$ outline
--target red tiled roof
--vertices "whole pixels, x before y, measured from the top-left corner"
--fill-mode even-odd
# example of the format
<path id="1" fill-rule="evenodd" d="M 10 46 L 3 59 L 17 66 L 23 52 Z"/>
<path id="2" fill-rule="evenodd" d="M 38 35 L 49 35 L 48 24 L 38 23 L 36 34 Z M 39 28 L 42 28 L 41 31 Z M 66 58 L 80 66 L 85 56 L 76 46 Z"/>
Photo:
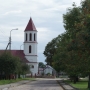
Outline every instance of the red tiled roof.
<path id="1" fill-rule="evenodd" d="M 25 30 L 26 31 L 37 31 L 35 26 L 32 20 L 32 18 L 30 18 L 30 19 Z"/>
<path id="2" fill-rule="evenodd" d="M 25 53 L 24 55 L 23 50 L 11 50 L 11 54 L 14 56 L 20 57 L 22 61 L 26 63 L 30 63 L 25 57 Z M 6 50 L 0 50 L 0 53 L 4 53 L 5 51 Z M 10 51 L 8 50 L 6 51 L 8 52 Z"/>

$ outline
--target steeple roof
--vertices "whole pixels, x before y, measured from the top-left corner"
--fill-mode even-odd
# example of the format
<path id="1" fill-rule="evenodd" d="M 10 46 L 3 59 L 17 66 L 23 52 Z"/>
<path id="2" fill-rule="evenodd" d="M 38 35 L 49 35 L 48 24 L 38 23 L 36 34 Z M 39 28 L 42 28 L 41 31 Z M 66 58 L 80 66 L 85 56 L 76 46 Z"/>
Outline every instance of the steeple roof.
<path id="1" fill-rule="evenodd" d="M 32 20 L 32 19 L 31 17 L 26 27 L 25 31 L 37 31 L 35 26 Z"/>

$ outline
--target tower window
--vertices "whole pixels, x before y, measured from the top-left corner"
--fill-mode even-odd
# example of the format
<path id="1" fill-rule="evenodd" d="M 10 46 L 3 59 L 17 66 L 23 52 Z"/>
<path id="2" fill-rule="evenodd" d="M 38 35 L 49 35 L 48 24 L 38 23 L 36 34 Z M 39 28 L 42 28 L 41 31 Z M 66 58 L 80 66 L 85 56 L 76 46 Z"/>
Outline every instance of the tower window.
<path id="1" fill-rule="evenodd" d="M 32 34 L 30 32 L 29 38 L 31 42 L 32 40 Z"/>
<path id="2" fill-rule="evenodd" d="M 27 40 L 27 32 L 26 34 L 26 42 Z"/>
<path id="3" fill-rule="evenodd" d="M 29 47 L 29 53 L 31 53 L 31 44 Z"/>
<path id="4" fill-rule="evenodd" d="M 36 40 L 35 37 L 36 38 L 34 33 L 34 41 Z"/>

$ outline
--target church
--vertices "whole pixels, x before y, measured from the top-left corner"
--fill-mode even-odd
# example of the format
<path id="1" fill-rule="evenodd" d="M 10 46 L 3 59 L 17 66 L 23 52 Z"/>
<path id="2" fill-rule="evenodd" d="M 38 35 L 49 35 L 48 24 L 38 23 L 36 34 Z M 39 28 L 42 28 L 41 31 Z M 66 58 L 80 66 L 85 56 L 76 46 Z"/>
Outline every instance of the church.
<path id="1" fill-rule="evenodd" d="M 34 75 L 38 73 L 38 69 L 37 56 L 37 31 L 35 26 L 32 20 L 32 19 L 31 17 L 28 23 L 24 32 L 24 49 L 23 54 L 24 52 L 25 57 L 28 61 L 28 63 L 26 64 L 30 65 L 30 70 L 32 73 L 32 75 Z"/>
<path id="2" fill-rule="evenodd" d="M 11 54 L 15 56 L 17 56 L 21 58 L 21 60 L 28 64 L 30 66 L 30 70 L 33 76 L 36 74 L 38 74 L 38 69 L 37 54 L 37 30 L 33 22 L 32 18 L 31 17 L 24 31 L 24 43 L 23 41 L 24 45 L 24 50 L 11 50 Z M 4 52 L 4 50 L 0 50 L 0 52 Z"/>
<path id="3" fill-rule="evenodd" d="M 30 68 L 33 75 L 37 74 L 38 73 L 38 69 L 37 56 L 37 31 L 35 26 L 32 20 L 32 19 L 31 17 L 28 23 L 24 32 L 24 49 L 23 53 L 25 54 L 25 57 L 28 61 L 28 65 L 32 66 Z"/>

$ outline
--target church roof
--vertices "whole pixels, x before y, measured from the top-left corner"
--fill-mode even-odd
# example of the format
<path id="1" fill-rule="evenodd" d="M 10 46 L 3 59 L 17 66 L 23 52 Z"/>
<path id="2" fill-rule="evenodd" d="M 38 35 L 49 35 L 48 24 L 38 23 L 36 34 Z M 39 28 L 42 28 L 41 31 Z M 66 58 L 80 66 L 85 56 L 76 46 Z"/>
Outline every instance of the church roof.
<path id="1" fill-rule="evenodd" d="M 26 63 L 30 63 L 25 57 L 25 53 L 24 55 L 23 50 L 10 50 L 12 51 L 8 50 L 6 52 L 9 52 L 10 51 L 12 55 L 17 57 L 21 58 L 22 61 Z M 0 54 L 4 53 L 5 51 L 6 50 L 0 50 Z"/>
<path id="2" fill-rule="evenodd" d="M 32 19 L 31 17 L 26 27 L 25 31 L 37 31 Z"/>

